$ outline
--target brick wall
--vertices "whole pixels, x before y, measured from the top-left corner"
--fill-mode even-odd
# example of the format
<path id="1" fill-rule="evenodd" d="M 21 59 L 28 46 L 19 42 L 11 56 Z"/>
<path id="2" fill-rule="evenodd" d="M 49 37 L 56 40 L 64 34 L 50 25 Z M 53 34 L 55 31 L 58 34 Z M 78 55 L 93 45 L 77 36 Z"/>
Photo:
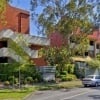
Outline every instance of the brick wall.
<path id="1" fill-rule="evenodd" d="M 8 29 L 12 29 L 14 31 L 19 32 L 23 34 L 29 34 L 29 12 L 27 11 L 22 10 L 18 8 L 13 7 L 9 5 L 8 4 L 6 9 L 5 16 L 5 21 L 8 23 L 6 25 L 2 25 L 0 22 L 0 30 L 10 28 Z"/>
<path id="2" fill-rule="evenodd" d="M 9 5 L 8 4 L 6 10 L 5 15 L 5 19 L 7 22 L 7 24 L 6 25 L 2 25 L 0 22 L 0 30 L 5 29 L 10 29 L 14 31 L 18 32 L 22 34 L 29 34 L 29 12 L 18 8 L 13 7 Z M 42 66 L 47 65 L 46 60 L 45 62 L 44 58 L 35 58 L 37 59 L 32 59 L 37 66 Z M 32 44 L 30 48 L 36 50 L 38 50 L 44 46 L 39 46 Z M 1 44 L 0 46 L 2 46 Z"/>
<path id="3" fill-rule="evenodd" d="M 46 66 L 47 64 L 47 63 L 44 58 L 40 57 L 41 58 L 36 58 L 32 59 L 36 66 Z"/>
<path id="4" fill-rule="evenodd" d="M 37 66 L 46 66 L 47 64 L 47 63 L 43 57 L 38 57 L 40 58 L 34 58 L 32 59 L 33 61 L 36 65 Z M 34 44 L 29 47 L 33 50 L 39 50 L 45 46 L 35 45 Z"/>

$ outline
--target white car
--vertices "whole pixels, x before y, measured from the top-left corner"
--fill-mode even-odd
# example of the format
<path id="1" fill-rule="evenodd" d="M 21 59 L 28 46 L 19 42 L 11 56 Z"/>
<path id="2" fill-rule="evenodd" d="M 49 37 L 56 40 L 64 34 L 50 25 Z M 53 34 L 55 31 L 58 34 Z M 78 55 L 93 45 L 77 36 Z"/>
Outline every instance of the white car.
<path id="1" fill-rule="evenodd" d="M 96 88 L 99 84 L 100 86 L 100 75 L 90 75 L 86 76 L 85 78 L 83 78 L 82 82 L 84 86 L 84 87 L 89 86 L 96 86 Z"/>

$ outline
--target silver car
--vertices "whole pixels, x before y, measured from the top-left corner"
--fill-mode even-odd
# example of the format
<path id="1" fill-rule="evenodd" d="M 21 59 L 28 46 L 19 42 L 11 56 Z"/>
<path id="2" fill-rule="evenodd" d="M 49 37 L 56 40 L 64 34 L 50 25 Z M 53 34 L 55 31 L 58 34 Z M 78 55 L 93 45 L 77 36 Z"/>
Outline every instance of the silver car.
<path id="1" fill-rule="evenodd" d="M 83 78 L 82 82 L 84 86 L 84 87 L 89 86 L 96 86 L 96 88 L 99 84 L 100 86 L 100 75 L 90 75 L 86 76 L 85 78 Z"/>

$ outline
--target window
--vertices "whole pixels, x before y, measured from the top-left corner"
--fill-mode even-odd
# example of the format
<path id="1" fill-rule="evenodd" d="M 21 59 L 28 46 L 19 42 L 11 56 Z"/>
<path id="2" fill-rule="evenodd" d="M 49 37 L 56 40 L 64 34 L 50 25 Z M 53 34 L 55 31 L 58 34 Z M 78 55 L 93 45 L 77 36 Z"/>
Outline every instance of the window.
<path id="1" fill-rule="evenodd" d="M 7 63 L 8 62 L 8 58 L 6 57 L 0 57 L 0 63 Z"/>
<path id="2" fill-rule="evenodd" d="M 96 49 L 99 49 L 99 44 L 97 44 L 96 47 Z"/>
<path id="3" fill-rule="evenodd" d="M 26 13 L 21 12 L 20 14 L 19 12 L 18 19 L 18 32 L 25 33 L 27 33 L 25 34 L 29 33 L 29 15 Z"/>
<path id="4" fill-rule="evenodd" d="M 94 45 L 94 41 L 90 41 L 90 45 Z"/>
<path id="5" fill-rule="evenodd" d="M 91 79 L 95 76 L 91 75 L 87 75 L 89 76 L 86 76 L 86 78 L 91 78 Z"/>
<path id="6" fill-rule="evenodd" d="M 100 76 L 95 76 L 95 79 L 100 79 Z"/>
<path id="7" fill-rule="evenodd" d="M 88 56 L 88 52 L 85 52 L 85 56 Z"/>
<path id="8" fill-rule="evenodd" d="M 88 54 L 89 56 L 94 57 L 94 51 L 90 50 L 89 49 Z"/>
<path id="9" fill-rule="evenodd" d="M 70 41 L 71 43 L 75 43 L 75 40 L 71 37 L 70 36 Z"/>
<path id="10" fill-rule="evenodd" d="M 5 47 L 7 47 L 7 41 L 0 41 L 0 48 Z"/>

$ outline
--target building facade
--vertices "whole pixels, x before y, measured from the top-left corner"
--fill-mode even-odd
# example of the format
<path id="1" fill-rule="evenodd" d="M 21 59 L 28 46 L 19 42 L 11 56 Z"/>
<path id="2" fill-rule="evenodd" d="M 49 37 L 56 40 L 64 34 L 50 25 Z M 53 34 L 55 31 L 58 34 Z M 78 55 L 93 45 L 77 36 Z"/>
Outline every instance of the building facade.
<path id="1" fill-rule="evenodd" d="M 96 57 L 97 54 L 100 54 L 100 30 L 98 29 L 94 29 L 92 33 L 91 34 L 87 36 L 89 40 L 89 46 L 84 55 L 85 56 L 89 56 L 93 58 Z M 50 40 L 50 45 L 53 47 L 60 47 L 64 45 L 68 45 L 66 44 L 69 43 L 71 48 L 76 47 L 73 45 L 77 45 L 75 42 L 70 39 L 69 38 L 69 42 L 64 40 L 63 36 L 59 33 L 55 32 L 56 33 L 53 33 L 49 36 Z M 74 34 L 80 36 L 81 36 L 81 35 L 79 32 L 78 34 Z"/>
<path id="2" fill-rule="evenodd" d="M 92 57 L 96 57 L 97 54 L 100 54 L 100 30 L 98 29 L 94 31 L 93 32 L 90 36 L 89 34 L 88 37 L 90 41 L 90 43 L 88 51 L 88 55 L 90 55 Z"/>
<path id="3" fill-rule="evenodd" d="M 25 11 L 21 9 L 13 7 L 8 4 L 6 8 L 5 12 L 4 16 L 5 14 L 5 20 L 6 24 L 5 25 L 1 24 L 0 25 L 0 30 L 5 29 L 10 29 L 19 33 L 24 34 L 29 34 L 29 16 L 30 18 L 29 13 L 28 11 Z"/>
<path id="4" fill-rule="evenodd" d="M 13 7 L 9 5 L 8 4 L 5 12 L 5 19 L 6 23 L 5 25 L 1 24 L 0 25 L 0 63 L 13 63 L 15 61 L 19 62 L 24 59 L 20 56 L 22 55 L 18 55 L 16 50 L 10 46 L 12 45 L 12 44 L 17 46 L 17 47 L 22 49 L 24 53 L 24 54 L 28 55 L 33 62 L 38 66 L 42 66 L 47 64 L 45 60 L 41 57 L 39 57 L 39 55 L 38 51 L 42 48 L 48 46 L 49 46 L 50 42 L 48 38 L 32 36 L 29 33 L 29 16 L 30 18 L 29 13 L 28 11 L 25 11 L 21 9 Z M 19 42 L 19 44 L 17 39 L 19 38 L 19 36 L 23 39 Z M 23 42 L 23 40 L 28 43 L 27 44 L 26 46 Z"/>

